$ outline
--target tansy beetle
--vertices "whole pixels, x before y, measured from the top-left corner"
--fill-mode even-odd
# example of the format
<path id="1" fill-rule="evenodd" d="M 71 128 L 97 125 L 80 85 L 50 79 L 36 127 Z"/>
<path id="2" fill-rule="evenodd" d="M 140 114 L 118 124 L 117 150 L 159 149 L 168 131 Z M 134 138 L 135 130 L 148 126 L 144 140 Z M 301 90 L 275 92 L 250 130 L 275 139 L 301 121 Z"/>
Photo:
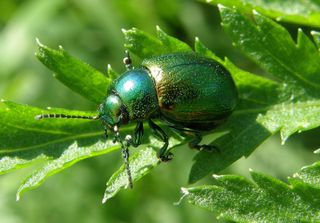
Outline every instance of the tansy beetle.
<path id="1" fill-rule="evenodd" d="M 152 133 L 164 143 L 158 152 L 158 156 L 161 161 L 167 161 L 171 160 L 173 155 L 168 149 L 168 136 L 164 130 L 152 120 L 158 119 L 177 132 L 183 135 L 193 136 L 193 138 L 189 143 L 189 147 L 199 150 L 212 151 L 216 149 L 214 146 L 209 145 L 199 144 L 202 138 L 201 133 L 211 130 L 224 121 L 231 114 L 235 107 L 237 102 L 237 90 L 230 74 L 221 64 L 214 60 L 201 56 L 196 53 L 175 53 L 157 56 L 146 59 L 144 59 L 140 67 L 134 68 L 130 57 L 127 50 L 126 55 L 123 61 L 126 67 L 127 71 L 114 80 L 109 89 L 106 97 L 99 106 L 97 116 L 78 116 L 63 114 L 41 114 L 36 116 L 35 119 L 52 118 L 74 118 L 100 120 L 104 127 L 106 137 L 108 129 L 114 133 L 114 142 L 121 143 L 122 153 L 124 158 L 129 181 L 129 185 L 132 189 L 132 181 L 129 163 L 129 154 L 128 149 L 130 145 L 136 147 L 140 145 L 144 130 L 142 122 L 147 121 Z M 135 129 L 132 135 L 128 135 L 123 138 L 120 133 L 120 127 L 130 123 L 136 123 Z"/>

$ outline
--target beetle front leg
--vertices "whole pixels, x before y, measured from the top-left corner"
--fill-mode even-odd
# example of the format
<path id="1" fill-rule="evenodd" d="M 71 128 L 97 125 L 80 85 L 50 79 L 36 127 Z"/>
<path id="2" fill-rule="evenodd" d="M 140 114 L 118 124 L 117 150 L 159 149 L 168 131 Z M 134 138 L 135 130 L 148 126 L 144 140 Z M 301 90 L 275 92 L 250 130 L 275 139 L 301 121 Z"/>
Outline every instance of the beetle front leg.
<path id="1" fill-rule="evenodd" d="M 160 160 L 164 162 L 170 161 L 173 157 L 173 155 L 172 153 L 168 151 L 168 137 L 166 133 L 157 125 L 150 119 L 149 118 L 148 123 L 153 134 L 158 138 L 164 142 L 164 144 L 162 148 L 161 147 L 157 154 L 157 155 Z"/>
<path id="2" fill-rule="evenodd" d="M 133 135 L 133 137 L 132 137 L 129 135 L 127 135 L 125 139 L 128 144 L 129 145 L 133 145 L 131 146 L 137 147 L 141 144 L 141 140 L 143 136 L 144 133 L 143 122 L 138 122 L 135 128 Z"/>

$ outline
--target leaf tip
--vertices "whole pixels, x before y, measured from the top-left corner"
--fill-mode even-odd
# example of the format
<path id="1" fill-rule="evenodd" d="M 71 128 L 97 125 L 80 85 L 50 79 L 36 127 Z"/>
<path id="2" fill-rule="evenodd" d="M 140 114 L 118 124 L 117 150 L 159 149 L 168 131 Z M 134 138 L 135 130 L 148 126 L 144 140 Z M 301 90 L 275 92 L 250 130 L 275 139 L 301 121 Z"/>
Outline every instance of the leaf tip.
<path id="1" fill-rule="evenodd" d="M 189 194 L 189 192 L 188 188 L 182 187 L 181 186 L 181 190 L 180 188 L 182 194 L 184 195 L 184 196 Z"/>
<path id="2" fill-rule="evenodd" d="M 123 28 L 121 28 L 121 32 L 124 34 L 125 34 L 129 31 Z"/>
<path id="3" fill-rule="evenodd" d="M 105 204 L 108 199 L 105 195 L 102 200 L 102 204 Z"/>
<path id="4" fill-rule="evenodd" d="M 44 45 L 40 42 L 39 38 L 36 37 L 35 39 L 37 44 L 39 47 L 43 47 Z"/>
<path id="5" fill-rule="evenodd" d="M 173 203 L 173 205 L 178 206 L 176 205 L 180 205 L 184 198 L 190 194 L 188 188 L 181 187 L 180 192 L 181 190 L 182 195 L 178 201 Z"/>
<path id="6" fill-rule="evenodd" d="M 314 30 L 310 31 L 310 33 L 312 36 L 319 35 L 319 32 L 318 32 Z"/>
<path id="7" fill-rule="evenodd" d="M 260 13 L 254 9 L 252 11 L 253 15 L 260 15 Z"/>
<path id="8" fill-rule="evenodd" d="M 299 174 L 298 173 L 294 173 L 293 176 L 293 178 L 298 178 L 299 176 Z M 288 176 L 288 178 L 289 178 L 289 177 Z"/>
<path id="9" fill-rule="evenodd" d="M 281 145 L 284 145 L 286 142 L 289 136 L 287 133 L 282 130 L 280 131 Z"/>
<path id="10" fill-rule="evenodd" d="M 318 149 L 317 149 L 312 153 L 316 154 L 320 154 L 320 148 Z"/>
<path id="11" fill-rule="evenodd" d="M 214 174 L 211 176 L 215 179 L 217 179 L 221 178 L 221 175 Z"/>
<path id="12" fill-rule="evenodd" d="M 220 11 L 225 9 L 227 8 L 223 5 L 219 3 L 217 6 L 218 6 L 218 8 Z M 207 2 L 209 1 L 211 0 L 207 0 Z"/>
<path id="13" fill-rule="evenodd" d="M 20 201 L 20 197 L 21 199 L 20 195 L 20 191 L 19 190 L 16 194 L 16 200 L 17 202 Z"/>
<path id="14" fill-rule="evenodd" d="M 156 25 L 156 32 L 158 36 L 158 37 L 161 41 L 161 38 L 168 36 L 167 35 L 160 27 L 159 25 Z"/>

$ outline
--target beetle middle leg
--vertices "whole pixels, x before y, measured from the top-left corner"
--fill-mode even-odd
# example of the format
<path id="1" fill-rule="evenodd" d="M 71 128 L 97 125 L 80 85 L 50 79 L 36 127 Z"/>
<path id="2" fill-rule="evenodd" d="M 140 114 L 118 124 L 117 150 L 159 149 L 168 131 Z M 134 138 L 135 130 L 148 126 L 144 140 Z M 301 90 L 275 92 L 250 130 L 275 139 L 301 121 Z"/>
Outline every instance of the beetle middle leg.
<path id="1" fill-rule="evenodd" d="M 168 137 L 166 133 L 157 125 L 150 119 L 149 118 L 148 123 L 153 134 L 158 138 L 164 142 L 164 145 L 160 149 L 157 154 L 158 158 L 162 161 L 167 162 L 165 161 L 169 161 L 173 158 L 173 154 L 172 153 L 168 151 Z"/>
<path id="2" fill-rule="evenodd" d="M 185 137 L 193 137 L 193 138 L 188 144 L 191 149 L 195 149 L 200 151 L 213 152 L 220 152 L 219 148 L 217 146 L 204 144 L 200 144 L 201 140 L 202 140 L 202 136 L 200 132 L 194 130 L 182 128 L 180 128 L 176 126 L 170 126 L 172 129 L 176 131 L 181 135 Z"/>

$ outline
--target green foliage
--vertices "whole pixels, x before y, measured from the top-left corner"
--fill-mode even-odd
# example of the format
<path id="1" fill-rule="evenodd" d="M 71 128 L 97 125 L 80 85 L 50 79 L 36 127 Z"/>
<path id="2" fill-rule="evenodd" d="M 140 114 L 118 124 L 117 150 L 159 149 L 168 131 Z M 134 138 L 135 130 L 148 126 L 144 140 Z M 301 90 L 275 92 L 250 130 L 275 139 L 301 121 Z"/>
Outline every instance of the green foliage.
<path id="1" fill-rule="evenodd" d="M 84 63 L 77 59 L 71 56 L 60 46 L 58 50 L 54 50 L 47 47 L 41 44 L 37 39 L 38 47 L 36 54 L 37 58 L 47 67 L 54 72 L 56 78 L 60 81 L 66 85 L 71 89 L 91 101 L 97 104 L 101 102 L 105 97 L 105 93 L 107 89 L 111 82 L 111 80 L 101 73 L 89 65 Z M 108 72 L 111 72 L 111 76 L 115 76 L 110 68 Z"/>
<path id="2" fill-rule="evenodd" d="M 48 110 L 44 110 L 7 101 L 3 101 L 6 107 L 0 110 L 1 117 L 0 140 L 0 172 L 1 174 L 28 166 L 42 160 L 43 166 L 33 173 L 23 182 L 18 191 L 17 200 L 25 190 L 37 187 L 49 176 L 62 170 L 83 159 L 111 152 L 116 149 L 118 149 L 118 145 L 114 145 L 109 141 L 105 142 L 102 136 L 103 132 L 99 123 L 90 123 L 86 121 L 74 121 L 66 122 L 63 120 L 37 121 L 34 119 L 35 115 L 48 112 Z M 67 113 L 77 115 L 92 115 L 92 112 L 71 111 L 63 109 L 49 109 L 49 112 L 60 113 Z"/>
<path id="3" fill-rule="evenodd" d="M 282 21 L 300 24 L 312 26 L 316 27 L 320 27 L 320 5 L 319 1 L 315 0 L 309 0 L 305 1 L 297 0 L 292 1 L 268 0 L 232 0 L 234 1 L 226 0 L 206 0 L 207 3 L 214 4 L 220 4 L 231 7 L 235 7 L 239 9 L 244 12 L 250 13 L 253 9 L 260 13 L 272 18 L 276 19 L 278 21 Z"/>
<path id="4" fill-rule="evenodd" d="M 193 50 L 185 43 L 176 39 L 176 38 L 170 36 L 164 32 L 157 25 L 157 33 L 156 37 L 135 28 L 128 30 L 123 30 L 125 41 L 124 47 L 128 49 L 143 59 L 149 57 L 168 53 L 177 52 L 189 52 Z"/>
<path id="5" fill-rule="evenodd" d="M 248 157 L 262 142 L 275 133 L 280 132 L 282 144 L 292 134 L 319 127 L 320 103 L 319 99 L 320 77 L 319 32 L 312 31 L 315 44 L 299 29 L 297 44 L 282 26 L 256 12 L 247 16 L 253 5 L 238 2 L 244 12 L 220 6 L 222 25 L 233 41 L 234 45 L 238 47 L 273 78 L 269 79 L 241 70 L 228 59 L 221 60 L 196 38 L 194 51 L 219 61 L 230 71 L 238 87 L 240 100 L 236 110 L 227 121 L 213 132 L 205 136 L 205 140 L 219 148 L 221 152 L 210 154 L 201 151 L 197 154 L 188 179 L 192 184 L 210 173 L 218 173 L 243 156 Z M 11 102 L 3 101 L 4 107 L 0 109 L 1 120 L 0 137 L 0 173 L 4 173 L 25 167 L 41 161 L 40 167 L 22 182 L 17 194 L 18 199 L 24 191 L 37 187 L 50 176 L 84 159 L 118 150 L 119 146 L 103 138 L 103 129 L 100 123 L 84 120 L 34 120 L 35 115 L 43 113 L 63 113 L 94 116 L 95 112 L 87 112 L 56 109 L 45 110 Z M 223 218 L 238 221 L 294 221 L 313 221 L 319 218 L 317 198 L 310 196 L 318 191 L 319 163 L 302 170 L 289 180 L 289 186 L 277 180 L 259 173 L 251 172 L 256 185 L 240 176 L 215 176 L 215 185 L 184 189 L 185 194 L 190 202 L 215 212 Z M 108 85 L 119 75 L 108 65 L 107 76 L 70 55 L 62 49 L 54 50 L 39 43 L 36 54 L 40 61 L 55 73 L 55 77 L 65 85 L 97 105 L 104 99 Z M 141 59 L 151 56 L 175 52 L 187 52 L 192 50 L 187 44 L 170 36 L 157 27 L 157 32 L 155 36 L 135 28 L 123 31 L 125 40 L 125 47 Z M 159 165 L 155 150 L 161 147 L 162 143 L 153 138 L 147 128 L 143 143 L 145 148 L 138 151 L 130 158 L 130 162 L 134 181 L 138 181 Z M 128 185 L 124 165 L 108 180 L 103 203 Z M 303 10 L 292 16 L 284 16 L 284 12 L 265 11 L 255 7 L 259 11 L 267 15 L 289 21 L 293 18 L 301 23 Z M 170 148 L 187 142 L 171 133 Z M 132 134 L 133 125 L 121 127 L 121 135 Z M 317 20 L 310 16 L 304 23 L 318 26 Z M 263 6 L 268 2 L 260 1 Z M 256 214 L 261 209 L 261 215 Z"/>
<path id="6" fill-rule="evenodd" d="M 140 148 L 144 146 L 139 147 L 141 150 L 130 157 L 130 168 L 132 176 L 133 181 L 135 182 L 139 180 L 147 174 L 151 172 L 153 168 L 157 166 L 161 163 L 157 156 L 157 151 L 162 145 L 164 143 L 152 137 L 148 131 L 146 136 L 149 136 L 149 143 L 150 145 L 143 149 Z M 114 173 L 107 183 L 106 188 L 102 202 L 103 204 L 108 200 L 114 196 L 122 189 L 127 189 L 128 185 L 128 178 L 124 163 L 119 169 L 119 170 Z M 176 139 L 172 137 L 169 141 L 169 143 L 172 148 L 182 143 L 182 139 Z"/>
<path id="7" fill-rule="evenodd" d="M 240 93 L 240 102 L 238 108 L 221 128 L 230 130 L 230 134 L 224 136 L 214 142 L 222 149 L 222 153 L 218 155 L 207 155 L 200 153 L 196 158 L 196 162 L 191 171 L 190 180 L 194 182 L 209 173 L 220 171 L 242 156 L 247 156 L 270 135 L 280 131 L 282 143 L 295 132 L 299 132 L 318 127 L 320 123 L 318 118 L 320 113 L 319 94 L 319 88 L 320 58 L 319 51 L 309 38 L 301 31 L 299 31 L 296 45 L 287 31 L 278 24 L 255 12 L 252 19 L 243 15 L 240 11 L 220 6 L 223 27 L 230 35 L 235 45 L 241 49 L 259 65 L 278 80 L 276 81 L 256 77 L 238 69 L 227 60 L 223 62 L 233 75 Z M 200 46 L 200 51 L 207 55 L 212 55 L 212 53 Z"/>
<path id="8" fill-rule="evenodd" d="M 191 188 L 182 188 L 183 195 L 190 203 L 217 213 L 218 218 L 228 220 L 239 222 L 320 222 L 320 198 L 319 193 L 320 161 L 314 164 L 303 168 L 291 178 L 289 178 L 289 185 L 272 177 L 252 171 L 251 174 L 254 183 L 240 176 L 230 175 L 213 175 L 214 180 L 213 185 L 207 186 L 202 186 Z"/>
<path id="9" fill-rule="evenodd" d="M 255 79 L 249 86 L 250 80 L 240 76 L 241 72 L 231 69 L 239 88 L 241 101 L 238 109 L 229 120 L 231 126 L 239 120 L 252 120 L 236 130 L 247 136 L 246 142 L 257 143 L 270 135 L 280 131 L 283 144 L 291 134 L 314 128 L 320 125 L 318 118 L 320 114 L 319 88 L 320 58 L 319 50 L 303 32 L 299 30 L 297 43 L 294 42 L 288 32 L 278 24 L 257 13 L 253 13 L 251 18 L 236 10 L 220 6 L 220 12 L 223 26 L 232 38 L 234 45 L 238 47 L 270 74 L 274 76 L 276 80 L 263 83 Z M 191 203 L 215 212 L 221 219 L 244 222 L 316 222 L 320 220 L 319 209 L 319 184 L 319 162 L 313 165 L 306 167 L 289 179 L 289 185 L 273 178 L 259 173 L 250 172 L 255 184 L 239 176 L 214 176 L 214 185 L 183 189 L 183 193 Z M 205 167 L 211 169 L 216 168 L 220 160 L 209 159 L 201 154 L 196 158 L 202 169 L 198 168 L 196 173 L 202 173 Z M 248 150 L 250 145 L 237 141 L 237 137 L 230 137 L 226 134 L 224 144 L 228 150 L 228 142 L 238 149 L 242 149 L 243 144 Z M 319 44 L 317 32 L 312 32 L 315 42 Z M 252 138 L 248 138 L 250 129 L 256 132 Z M 226 60 L 225 64 L 230 70 L 230 62 Z M 200 46 L 203 53 L 207 50 Z M 239 80 L 243 82 L 240 86 Z M 205 54 L 210 55 L 211 51 Z M 261 98 L 263 94 L 265 98 Z"/>

